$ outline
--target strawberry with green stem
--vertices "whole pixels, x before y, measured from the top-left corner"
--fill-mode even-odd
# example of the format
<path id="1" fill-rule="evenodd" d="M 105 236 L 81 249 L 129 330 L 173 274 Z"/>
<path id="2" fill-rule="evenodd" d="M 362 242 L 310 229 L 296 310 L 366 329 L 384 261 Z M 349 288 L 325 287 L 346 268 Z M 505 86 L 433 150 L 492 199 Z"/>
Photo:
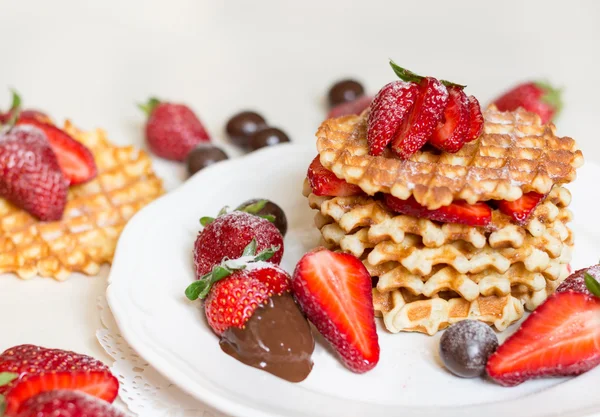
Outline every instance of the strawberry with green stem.
<path id="1" fill-rule="evenodd" d="M 146 138 L 150 150 L 156 155 L 166 159 L 177 161 L 184 161 L 190 151 L 203 142 L 210 142 L 210 137 L 201 121 L 187 105 L 165 102 L 154 97 L 149 99 L 147 103 L 137 105 L 148 117 L 145 128 Z"/>
<path id="2" fill-rule="evenodd" d="M 549 82 L 535 81 L 530 81 L 518 85 L 506 92 L 492 102 L 501 111 L 513 111 L 520 107 L 530 112 L 536 113 L 540 116 L 542 123 L 546 124 L 556 119 L 562 109 L 563 105 L 561 94 L 561 89 L 555 88 Z"/>

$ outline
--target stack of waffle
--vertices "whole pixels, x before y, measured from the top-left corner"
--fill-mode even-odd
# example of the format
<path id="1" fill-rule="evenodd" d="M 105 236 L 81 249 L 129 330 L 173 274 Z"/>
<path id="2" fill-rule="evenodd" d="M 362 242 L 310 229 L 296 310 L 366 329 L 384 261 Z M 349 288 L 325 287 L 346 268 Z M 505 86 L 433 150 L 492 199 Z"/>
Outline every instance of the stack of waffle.
<path id="1" fill-rule="evenodd" d="M 11 272 L 24 279 L 40 275 L 64 281 L 72 272 L 80 272 L 90 275 L 97 274 L 102 263 L 111 263 L 120 233 L 129 219 L 139 210 L 164 192 L 161 181 L 153 172 L 151 160 L 146 153 L 132 146 L 118 147 L 111 145 L 102 129 L 83 133 L 67 122 L 65 129 L 69 134 L 89 148 L 94 156 L 98 171 L 97 177 L 88 183 L 71 187 L 62 220 L 54 222 L 42 222 L 0 197 L 0 273 Z"/>
<path id="2" fill-rule="evenodd" d="M 486 110 L 484 131 L 479 139 L 464 146 L 458 153 L 452 154 L 423 149 L 408 160 L 401 160 L 389 155 L 369 156 L 366 138 L 367 114 L 326 120 L 316 134 L 321 163 L 338 177 L 358 186 L 366 193 L 360 196 L 340 197 L 316 196 L 305 181 L 304 193 L 313 209 L 317 210 L 315 222 L 325 241 L 331 248 L 352 253 L 363 261 L 376 283 L 373 291 L 375 308 L 390 332 L 413 331 L 432 334 L 460 320 L 473 319 L 487 323 L 501 330 L 522 317 L 525 308 L 533 311 L 567 277 L 573 244 L 572 231 L 566 226 L 573 216 L 568 207 L 572 196 L 562 185 L 575 179 L 575 171 L 584 161 L 573 139 L 556 137 L 553 125 L 543 126 L 536 115 L 522 111 L 503 113 L 492 107 Z M 386 206 L 380 195 L 387 193 L 403 200 L 411 197 L 431 211 L 459 200 L 472 204 L 494 200 L 514 201 L 531 191 L 547 195 L 524 224 L 517 224 L 510 217 L 493 208 L 491 225 L 485 228 L 456 224 L 446 224 L 396 213 Z"/>

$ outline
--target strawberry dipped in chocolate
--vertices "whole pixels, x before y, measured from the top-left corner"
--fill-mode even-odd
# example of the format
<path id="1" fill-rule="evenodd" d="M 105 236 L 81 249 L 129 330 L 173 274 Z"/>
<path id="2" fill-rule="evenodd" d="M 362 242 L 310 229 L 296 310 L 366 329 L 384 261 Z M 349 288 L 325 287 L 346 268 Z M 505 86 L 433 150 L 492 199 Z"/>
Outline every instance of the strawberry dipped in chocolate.
<path id="1" fill-rule="evenodd" d="M 288 273 L 276 265 L 267 262 L 277 251 L 278 247 L 271 247 L 257 254 L 257 241 L 253 239 L 245 248 L 238 259 L 225 259 L 208 273 L 186 289 L 186 296 L 191 300 L 204 299 L 204 310 L 209 325 L 220 338 L 220 346 L 225 353 L 245 364 L 265 371 L 291 382 L 299 382 L 305 379 L 312 369 L 313 363 L 311 357 L 315 344 L 308 322 L 300 310 L 291 294 L 291 279 Z"/>

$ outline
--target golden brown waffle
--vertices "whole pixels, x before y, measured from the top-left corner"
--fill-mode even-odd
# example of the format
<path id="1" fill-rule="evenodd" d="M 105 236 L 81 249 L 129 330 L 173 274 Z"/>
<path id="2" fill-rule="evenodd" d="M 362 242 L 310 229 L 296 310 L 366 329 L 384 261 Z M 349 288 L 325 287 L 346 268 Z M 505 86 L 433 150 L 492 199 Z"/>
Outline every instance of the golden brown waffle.
<path id="1" fill-rule="evenodd" d="M 395 158 L 389 152 L 382 156 L 369 156 L 367 141 L 367 113 L 357 116 L 348 116 L 324 121 L 317 133 L 317 146 L 323 166 L 347 182 L 358 185 L 369 195 L 381 192 L 405 200 L 412 196 L 422 205 L 432 210 L 450 204 L 455 200 L 464 200 L 471 204 L 481 201 L 494 200 L 514 201 L 531 190 L 545 195 L 556 185 L 570 182 L 575 179 L 576 169 L 583 164 L 583 157 L 574 140 L 567 137 L 556 137 L 554 125 L 542 125 L 538 116 L 520 109 L 514 112 L 499 112 L 493 105 L 484 112 L 485 124 L 483 133 L 479 139 L 466 145 L 456 154 L 436 152 L 425 148 L 406 160 Z"/>
<path id="2" fill-rule="evenodd" d="M 80 272 L 90 275 L 97 274 L 102 263 L 111 263 L 120 233 L 129 219 L 139 210 L 164 192 L 161 181 L 154 173 L 149 155 L 133 146 L 117 147 L 111 144 L 102 129 L 83 133 L 67 122 L 64 127 L 72 136 L 87 146 L 94 155 L 98 170 L 98 177 L 86 184 L 70 187 L 66 208 L 62 220 L 55 222 L 41 222 L 5 200 L 0 198 L 0 273 L 12 272 L 25 279 L 38 275 L 64 280 L 73 272 Z"/>
<path id="3" fill-rule="evenodd" d="M 552 260 L 547 268 L 543 271 L 536 272 L 528 270 L 524 263 L 520 262 L 512 264 L 507 271 L 501 273 L 490 268 L 478 273 L 460 273 L 450 266 L 446 265 L 437 266 L 430 274 L 425 275 L 415 274 L 406 269 L 403 265 L 397 262 L 390 262 L 379 265 L 372 265 L 365 258 L 364 263 L 371 275 L 379 277 L 377 289 L 383 293 L 398 289 L 403 289 L 414 295 L 422 295 L 429 298 L 434 297 L 441 293 L 451 291 L 468 301 L 472 301 L 481 296 L 498 295 L 496 296 L 513 295 L 521 300 L 543 290 L 555 289 L 555 283 L 561 283 L 568 275 L 568 263 L 560 259 Z M 535 296 L 541 297 L 541 293 Z M 553 288 L 549 288 L 550 283 Z"/>
<path id="4" fill-rule="evenodd" d="M 431 335 L 459 321 L 467 319 L 477 320 L 494 326 L 500 331 L 505 330 L 508 326 L 522 317 L 524 312 L 521 302 L 510 295 L 481 297 L 469 302 L 465 299 L 448 294 L 444 296 L 429 298 L 416 297 L 403 290 L 396 290 L 381 294 L 377 289 L 373 289 L 375 313 L 382 316 L 386 328 L 393 333 L 404 331 L 420 332 Z"/>

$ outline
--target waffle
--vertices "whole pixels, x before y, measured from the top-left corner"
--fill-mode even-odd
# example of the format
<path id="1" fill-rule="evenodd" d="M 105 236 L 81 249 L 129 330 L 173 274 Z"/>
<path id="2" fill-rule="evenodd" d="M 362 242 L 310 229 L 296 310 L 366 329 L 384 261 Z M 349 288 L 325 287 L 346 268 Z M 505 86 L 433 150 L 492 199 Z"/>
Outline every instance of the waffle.
<path id="1" fill-rule="evenodd" d="M 345 234 L 337 242 L 341 247 L 357 256 L 361 256 L 364 249 L 371 248 L 376 244 L 383 241 L 402 242 L 408 233 L 420 236 L 425 247 L 434 248 L 458 241 L 468 242 L 476 248 L 482 248 L 487 245 L 494 249 L 511 248 L 520 248 L 534 237 L 544 243 L 544 248 L 556 257 L 556 253 L 560 250 L 560 242 L 567 241 L 570 237 L 570 233 L 565 224 L 572 220 L 572 212 L 566 207 L 570 204 L 571 196 L 567 189 L 559 186 L 553 189 L 543 203 L 539 205 L 531 216 L 527 225 L 519 226 L 511 223 L 508 218 L 497 211 L 493 211 L 493 228 L 488 229 L 456 224 L 440 224 L 427 219 L 419 219 L 409 216 L 394 213 L 379 201 L 367 196 L 335 197 L 320 197 L 313 194 L 305 181 L 304 193 L 307 197 L 311 208 L 318 210 L 315 220 L 318 228 L 325 231 L 326 238 L 336 239 L 335 235 Z M 356 244 L 355 240 L 372 245 L 362 248 Z"/>
<path id="2" fill-rule="evenodd" d="M 522 317 L 524 312 L 521 301 L 511 295 L 480 297 L 470 302 L 462 298 L 453 296 L 439 297 L 424 299 L 420 297 L 411 296 L 406 290 L 395 290 L 384 294 L 375 289 L 373 293 L 375 313 L 381 316 L 387 329 L 391 332 L 408 331 L 425 333 L 431 335 L 459 321 L 467 319 L 478 320 L 493 326 L 500 331 L 505 330 L 508 326 Z"/>
<path id="3" fill-rule="evenodd" d="M 546 195 L 556 185 L 568 183 L 575 179 L 576 169 L 583 164 L 583 157 L 574 140 L 567 137 L 556 137 L 554 125 L 542 125 L 538 116 L 521 109 L 514 112 L 500 112 L 492 105 L 484 113 L 485 122 L 484 131 L 479 140 L 466 144 L 457 154 L 442 153 L 425 148 L 406 160 L 395 159 L 389 152 L 381 156 L 369 156 L 367 141 L 367 111 L 359 116 L 348 116 L 324 121 L 317 132 L 317 145 L 322 165 L 338 177 L 359 186 L 370 196 L 380 192 L 405 200 L 412 196 L 422 205 L 432 210 L 450 204 L 455 200 L 464 200 L 470 204 L 490 200 L 515 201 L 525 193 L 533 191 Z"/>
<path id="4" fill-rule="evenodd" d="M 74 271 L 90 275 L 97 274 L 102 263 L 111 263 L 120 233 L 129 219 L 139 210 L 164 192 L 161 181 L 153 172 L 150 158 L 146 153 L 131 146 L 117 147 L 111 144 L 102 130 L 83 132 L 76 129 L 71 123 L 67 122 L 65 128 L 72 136 L 87 146 L 94 155 L 99 174 L 93 181 L 70 188 L 63 218 L 55 222 L 41 222 L 5 200 L 0 198 L 0 273 L 16 273 L 20 278 L 27 279 L 39 275 L 65 281 Z"/>

